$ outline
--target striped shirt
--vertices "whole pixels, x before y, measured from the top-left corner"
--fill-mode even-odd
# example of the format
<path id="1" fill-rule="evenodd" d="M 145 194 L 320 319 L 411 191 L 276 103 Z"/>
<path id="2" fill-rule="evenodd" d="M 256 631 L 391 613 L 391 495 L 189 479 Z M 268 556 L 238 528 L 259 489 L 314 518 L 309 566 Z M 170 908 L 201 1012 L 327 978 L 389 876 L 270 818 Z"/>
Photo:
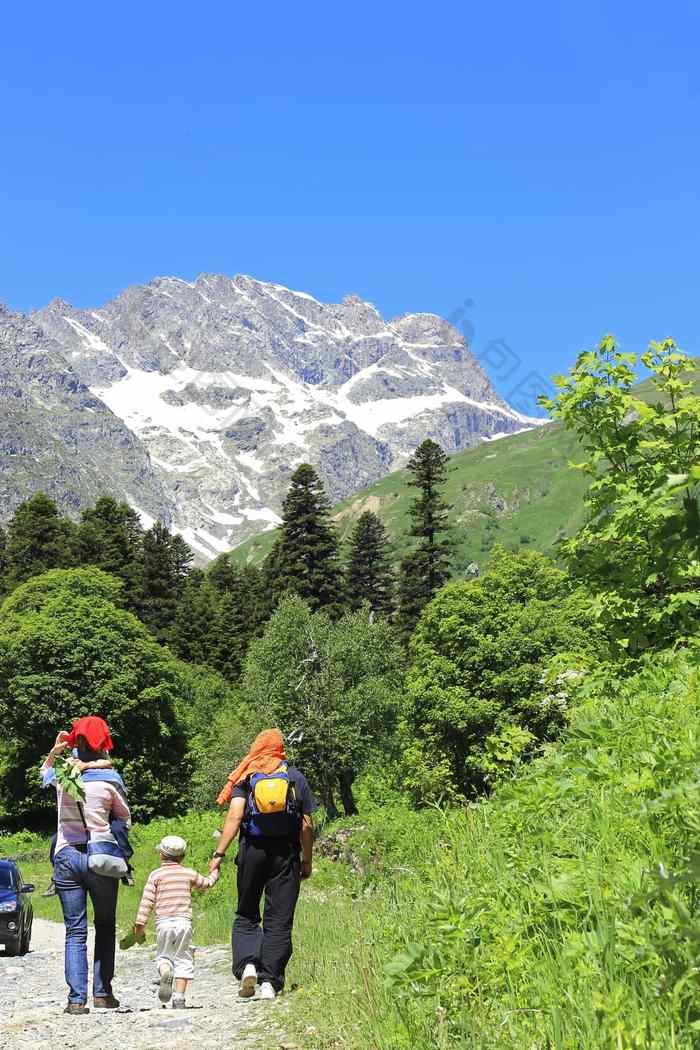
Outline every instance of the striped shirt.
<path id="1" fill-rule="evenodd" d="M 217 869 L 206 877 L 176 861 L 164 861 L 159 868 L 151 872 L 144 888 L 136 919 L 136 925 L 145 925 L 154 907 L 157 919 L 177 917 L 191 920 L 192 915 L 191 893 L 193 889 L 200 890 L 210 889 L 218 881 L 219 873 Z"/>
<path id="2" fill-rule="evenodd" d="M 121 819 L 130 827 L 131 819 L 129 808 L 123 796 L 112 782 L 93 780 L 88 781 L 84 779 L 85 801 L 82 805 L 85 821 L 92 837 L 112 841 L 110 826 L 110 819 Z M 41 770 L 42 776 L 47 778 L 47 783 L 52 783 L 56 790 L 58 810 L 56 854 L 69 845 L 84 845 L 87 841 L 87 836 L 76 801 L 66 794 L 55 779 L 49 780 L 47 775 L 51 767 L 44 765 Z"/>

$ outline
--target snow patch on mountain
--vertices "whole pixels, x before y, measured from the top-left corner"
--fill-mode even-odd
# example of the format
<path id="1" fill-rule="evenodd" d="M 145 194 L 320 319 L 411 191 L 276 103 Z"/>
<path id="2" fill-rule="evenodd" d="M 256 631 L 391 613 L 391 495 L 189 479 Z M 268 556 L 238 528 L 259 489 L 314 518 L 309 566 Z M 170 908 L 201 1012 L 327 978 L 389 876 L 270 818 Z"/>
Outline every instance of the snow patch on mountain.
<path id="1" fill-rule="evenodd" d="M 162 487 L 170 499 L 172 524 L 202 557 L 213 557 L 258 531 L 276 526 L 290 474 L 300 462 L 309 461 L 320 470 L 332 498 L 343 498 L 403 464 L 421 440 L 430 435 L 450 452 L 543 422 L 521 415 L 500 399 L 461 335 L 447 322 L 432 314 L 409 314 L 386 322 L 373 305 L 353 295 L 336 304 L 324 304 L 309 294 L 248 277 L 201 274 L 193 283 L 169 276 L 130 289 L 98 309 L 83 312 L 57 300 L 36 315 L 88 389 L 119 419 L 145 448 Z"/>

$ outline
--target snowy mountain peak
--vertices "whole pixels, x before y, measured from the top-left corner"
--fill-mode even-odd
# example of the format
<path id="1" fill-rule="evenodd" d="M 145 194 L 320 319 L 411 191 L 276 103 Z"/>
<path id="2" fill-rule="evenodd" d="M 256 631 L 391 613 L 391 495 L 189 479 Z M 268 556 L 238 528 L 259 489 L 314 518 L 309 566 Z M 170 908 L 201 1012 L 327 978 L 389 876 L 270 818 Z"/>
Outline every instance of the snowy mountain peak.
<path id="1" fill-rule="evenodd" d="M 322 303 L 311 295 L 250 277 L 202 273 L 191 283 L 176 277 L 158 277 L 143 286 L 132 286 L 98 309 L 80 310 L 56 299 L 35 316 L 81 381 L 128 429 L 146 449 L 160 485 L 170 498 L 172 522 L 202 557 L 210 557 L 275 524 L 292 469 L 303 460 L 316 464 L 333 498 L 342 498 L 404 464 L 418 443 L 430 435 L 450 452 L 534 424 L 500 400 L 460 333 L 440 316 L 427 313 L 407 314 L 387 322 L 373 305 L 352 294 L 339 303 Z"/>

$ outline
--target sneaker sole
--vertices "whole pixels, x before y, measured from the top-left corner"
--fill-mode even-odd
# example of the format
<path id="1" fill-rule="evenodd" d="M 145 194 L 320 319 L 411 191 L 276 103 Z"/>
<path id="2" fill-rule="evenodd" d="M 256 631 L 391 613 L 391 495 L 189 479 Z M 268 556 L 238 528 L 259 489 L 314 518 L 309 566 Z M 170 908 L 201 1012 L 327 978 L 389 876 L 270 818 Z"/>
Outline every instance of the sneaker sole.
<path id="1" fill-rule="evenodd" d="M 239 989 L 239 997 L 244 998 L 254 997 L 257 980 L 257 976 L 247 976 L 242 979 Z"/>
<path id="2" fill-rule="evenodd" d="M 158 996 L 161 1003 L 166 1003 L 171 1000 L 174 975 L 172 969 L 169 969 L 160 976 Z"/>

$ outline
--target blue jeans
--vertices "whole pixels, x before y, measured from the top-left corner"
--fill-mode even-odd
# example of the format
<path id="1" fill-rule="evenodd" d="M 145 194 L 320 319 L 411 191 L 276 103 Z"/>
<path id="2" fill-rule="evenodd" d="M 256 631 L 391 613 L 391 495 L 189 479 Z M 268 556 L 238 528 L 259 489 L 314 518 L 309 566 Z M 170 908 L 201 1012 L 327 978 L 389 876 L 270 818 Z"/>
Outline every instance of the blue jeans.
<path id="1" fill-rule="evenodd" d="M 95 997 L 111 995 L 115 961 L 116 915 L 118 880 L 94 874 L 88 870 L 86 853 L 67 845 L 56 854 L 54 864 L 54 878 L 63 913 L 66 931 L 65 952 L 65 976 L 69 989 L 68 1003 L 85 1004 L 87 1000 L 88 973 L 87 954 L 87 898 L 89 894 L 94 909 L 95 945 L 93 976 L 93 993 Z"/>

